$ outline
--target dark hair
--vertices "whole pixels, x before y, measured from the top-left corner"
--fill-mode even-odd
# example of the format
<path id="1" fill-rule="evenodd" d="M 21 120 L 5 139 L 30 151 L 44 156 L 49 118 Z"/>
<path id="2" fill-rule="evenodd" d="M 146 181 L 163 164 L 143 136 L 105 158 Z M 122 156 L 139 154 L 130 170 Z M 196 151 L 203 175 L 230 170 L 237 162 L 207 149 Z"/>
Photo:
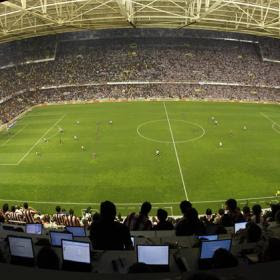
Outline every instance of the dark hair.
<path id="1" fill-rule="evenodd" d="M 218 210 L 218 214 L 220 215 L 224 215 L 225 211 L 225 210 L 221 208 L 221 209 Z"/>
<path id="2" fill-rule="evenodd" d="M 248 223 L 246 227 L 247 233 L 247 242 L 257 242 L 261 239 L 262 235 L 262 231 L 260 227 L 257 224 L 253 223 Z"/>
<path id="3" fill-rule="evenodd" d="M 158 209 L 157 214 L 157 218 L 158 216 L 159 221 L 165 221 L 167 219 L 168 215 L 167 211 L 166 211 L 163 209 Z"/>
<path id="4" fill-rule="evenodd" d="M 24 208 L 27 209 L 28 209 L 28 203 L 26 201 L 23 205 Z"/>
<path id="5" fill-rule="evenodd" d="M 244 206 L 242 210 L 244 214 L 250 214 L 251 213 L 250 208 L 250 207 L 246 205 L 247 206 Z"/>
<path id="6" fill-rule="evenodd" d="M 180 205 L 181 212 L 184 214 L 186 213 L 188 209 L 192 208 L 192 206 L 191 202 L 190 202 L 186 200 L 185 200 L 181 202 Z"/>
<path id="7" fill-rule="evenodd" d="M 116 215 L 116 207 L 112 202 L 108 201 L 105 201 L 101 203 L 100 208 L 100 215 L 102 219 L 109 220 L 114 220 Z"/>
<path id="8" fill-rule="evenodd" d="M 235 211 L 237 207 L 237 201 L 234 199 L 228 199 L 225 203 L 229 211 Z"/>
<path id="9" fill-rule="evenodd" d="M 61 212 L 61 207 L 60 206 L 56 206 L 55 210 L 57 211 L 55 212 L 59 212 L 57 213 Z"/>
<path id="10" fill-rule="evenodd" d="M 209 208 L 207 208 L 206 211 L 206 215 L 212 215 L 212 210 Z"/>
<path id="11" fill-rule="evenodd" d="M 53 269 L 58 270 L 59 268 L 59 259 L 56 253 L 51 247 L 47 246 L 45 247 L 43 247 L 39 252 L 37 256 L 37 266 L 40 268 L 49 269 Z"/>
<path id="12" fill-rule="evenodd" d="M 70 215 L 74 215 L 74 210 L 72 209 L 70 209 L 69 212 Z"/>
<path id="13" fill-rule="evenodd" d="M 262 210 L 261 206 L 259 204 L 255 204 L 252 208 L 252 211 L 253 213 L 256 217 L 256 223 L 260 223 L 260 217 Z"/>
<path id="14" fill-rule="evenodd" d="M 233 226 L 234 223 L 232 219 L 228 214 L 224 214 L 221 219 L 221 225 L 223 225 L 225 227 L 229 227 Z"/>
<path id="15" fill-rule="evenodd" d="M 16 207 L 15 206 L 11 206 L 11 211 L 14 212 L 16 211 Z"/>
<path id="16" fill-rule="evenodd" d="M 143 203 L 141 207 L 140 213 L 145 215 L 149 215 L 147 214 L 151 211 L 152 207 L 151 203 L 146 201 L 146 202 Z"/>
<path id="17" fill-rule="evenodd" d="M 4 213 L 8 211 L 9 210 L 9 206 L 6 202 L 5 205 L 4 203 L 2 209 Z"/>
<path id="18" fill-rule="evenodd" d="M 188 221 L 188 222 L 193 223 L 197 222 L 199 220 L 198 215 L 198 213 L 196 209 L 194 208 L 190 208 L 186 211 L 185 215 Z"/>
<path id="19" fill-rule="evenodd" d="M 223 268 L 234 267 L 238 265 L 238 261 L 230 252 L 225 249 L 221 248 L 218 248 L 214 253 L 212 261 L 213 261 L 213 267 L 216 268 Z"/>

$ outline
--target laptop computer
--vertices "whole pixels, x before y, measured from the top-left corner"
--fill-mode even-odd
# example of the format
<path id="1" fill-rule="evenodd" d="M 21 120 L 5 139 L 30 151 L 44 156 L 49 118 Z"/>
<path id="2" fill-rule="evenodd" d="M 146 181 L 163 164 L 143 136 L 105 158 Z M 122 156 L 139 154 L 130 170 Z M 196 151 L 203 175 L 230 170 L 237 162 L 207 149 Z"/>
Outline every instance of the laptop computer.
<path id="1" fill-rule="evenodd" d="M 235 223 L 234 226 L 234 233 L 237 233 L 239 230 L 244 229 L 246 228 L 247 222 L 241 222 L 239 223 Z"/>
<path id="2" fill-rule="evenodd" d="M 167 245 L 137 245 L 137 262 L 145 263 L 151 267 L 152 271 L 157 272 L 169 272 L 169 266 L 170 262 L 169 253 L 169 246 Z"/>
<path id="3" fill-rule="evenodd" d="M 218 235 L 200 235 L 202 236 L 198 236 L 197 238 L 202 241 L 213 241 L 218 240 Z"/>
<path id="4" fill-rule="evenodd" d="M 26 224 L 25 228 L 25 232 L 29 234 L 33 234 L 40 235 L 42 234 L 42 224 Z"/>
<path id="5" fill-rule="evenodd" d="M 34 251 L 33 247 L 32 238 L 27 237 L 9 236 L 6 238 L 8 239 L 9 249 L 11 257 L 11 263 L 14 264 L 20 265 L 33 266 L 34 264 Z"/>
<path id="6" fill-rule="evenodd" d="M 202 269 L 208 269 L 212 267 L 212 259 L 216 250 L 222 248 L 229 251 L 231 250 L 232 239 L 226 239 L 224 240 L 202 241 L 201 244 L 200 251 L 199 264 L 199 268 Z"/>
<path id="7" fill-rule="evenodd" d="M 65 240 L 63 238 L 62 243 L 62 249 L 63 265 L 63 269 L 73 271 L 91 271 L 91 260 L 90 247 L 90 243 L 86 242 L 75 241 Z"/>
<path id="8" fill-rule="evenodd" d="M 79 227 L 67 226 L 66 229 L 66 231 L 72 233 L 73 235 L 73 237 L 86 237 L 86 232 L 84 227 Z"/>
<path id="9" fill-rule="evenodd" d="M 51 231 L 49 232 L 51 241 L 51 245 L 55 247 L 61 247 L 62 245 L 61 241 L 62 239 L 69 240 L 73 240 L 73 234 L 71 233 L 59 232 Z"/>

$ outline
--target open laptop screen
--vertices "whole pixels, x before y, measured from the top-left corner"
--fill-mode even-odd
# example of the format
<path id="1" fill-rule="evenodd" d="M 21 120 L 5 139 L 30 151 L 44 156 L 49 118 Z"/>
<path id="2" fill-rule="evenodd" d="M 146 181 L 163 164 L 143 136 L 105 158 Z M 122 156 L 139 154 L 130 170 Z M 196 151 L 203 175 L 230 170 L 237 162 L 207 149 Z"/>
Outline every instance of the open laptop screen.
<path id="1" fill-rule="evenodd" d="M 62 239 L 69 240 L 73 240 L 73 235 L 72 233 L 56 232 L 52 231 L 50 232 L 51 244 L 53 246 L 60 247 L 62 245 L 61 242 Z"/>
<path id="2" fill-rule="evenodd" d="M 42 233 L 42 224 L 26 224 L 26 233 L 30 234 L 34 234 L 41 235 Z"/>
<path id="3" fill-rule="evenodd" d="M 227 240 L 206 241 L 202 241 L 201 246 L 200 260 L 201 259 L 211 259 L 213 256 L 216 250 L 222 248 L 227 250 L 230 251 L 231 247 L 231 242 L 233 242 L 229 239 L 225 239 Z"/>
<path id="4" fill-rule="evenodd" d="M 68 226 L 70 227 L 66 227 L 66 230 L 71 233 L 72 233 L 74 237 L 86 237 L 86 232 L 84 228 L 82 227 L 72 227 Z"/>
<path id="5" fill-rule="evenodd" d="M 234 226 L 234 233 L 237 233 L 239 230 L 244 229 L 246 228 L 247 222 L 242 222 L 240 223 L 235 223 Z"/>
<path id="6" fill-rule="evenodd" d="M 138 262 L 141 262 L 150 265 L 169 265 L 169 246 L 154 246 L 142 245 L 138 245 L 137 248 L 137 258 Z"/>
<path id="7" fill-rule="evenodd" d="M 30 259 L 34 258 L 33 246 L 32 245 L 32 240 L 31 238 L 21 237 L 15 237 L 9 236 L 8 239 L 10 252 L 11 256 L 17 257 L 30 258 Z"/>
<path id="8" fill-rule="evenodd" d="M 90 243 L 73 241 L 66 240 L 62 240 L 62 244 L 63 258 L 64 261 L 69 261 L 83 263 L 89 264 L 91 263 L 90 254 Z"/>
<path id="9" fill-rule="evenodd" d="M 201 236 L 198 236 L 198 239 L 202 240 L 203 242 L 203 240 L 207 241 L 211 241 L 218 240 L 218 235 L 205 235 Z"/>

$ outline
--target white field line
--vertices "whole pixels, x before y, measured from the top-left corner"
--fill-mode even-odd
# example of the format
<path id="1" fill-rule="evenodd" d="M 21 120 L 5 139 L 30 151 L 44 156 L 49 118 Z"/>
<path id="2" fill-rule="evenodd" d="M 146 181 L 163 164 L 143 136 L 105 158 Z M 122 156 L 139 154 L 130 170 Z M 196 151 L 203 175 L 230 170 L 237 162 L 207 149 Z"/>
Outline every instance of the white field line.
<path id="1" fill-rule="evenodd" d="M 69 202 L 49 201 L 30 201 L 28 200 L 29 203 L 34 204 L 46 204 L 67 205 L 88 205 L 86 206 L 95 205 L 100 205 L 100 202 Z M 261 200 L 266 199 L 271 199 L 269 200 L 280 198 L 280 197 L 274 196 L 270 196 L 268 197 L 260 197 L 246 198 L 236 199 L 238 201 Z M 224 202 L 227 200 L 225 199 L 221 200 L 197 201 L 192 202 L 192 204 L 198 204 L 217 203 Z M 151 202 L 152 205 L 178 205 L 182 202 Z M 141 206 L 142 202 L 137 202 L 135 203 L 114 203 L 118 206 Z M 4 199 L 0 198 L 0 201 L 15 202 L 23 203 L 27 201 L 23 200 L 7 199 Z M 275 201 L 279 201 L 277 200 L 272 200 Z"/>
<path id="2" fill-rule="evenodd" d="M 26 124 L 23 128 L 22 128 L 16 133 L 8 138 L 5 142 L 0 145 L 0 147 L 4 146 L 5 145 L 12 139 L 25 129 L 27 126 Z"/>
<path id="3" fill-rule="evenodd" d="M 280 125 L 279 125 L 275 123 L 272 124 L 272 128 L 276 133 L 280 134 L 280 130 L 279 130 L 280 126 Z M 279 127 L 279 128 L 275 128 L 278 127 Z"/>
<path id="4" fill-rule="evenodd" d="M 34 148 L 38 145 L 42 138 L 44 138 L 49 132 L 50 131 L 65 117 L 65 114 L 60 118 L 45 132 L 33 145 L 25 154 L 17 163 L 18 166 L 31 152 Z"/>
<path id="5" fill-rule="evenodd" d="M 164 107 L 167 120 L 168 123 L 171 136 L 174 149 L 176 157 L 179 170 L 183 186 L 186 199 L 187 200 L 189 200 L 188 195 L 186 189 L 185 183 L 182 171 L 180 161 L 178 155 L 176 146 L 174 138 L 172 129 L 169 118 L 165 102 L 163 102 Z"/>
<path id="6" fill-rule="evenodd" d="M 280 125 L 268 116 L 262 112 L 260 112 L 261 115 L 272 123 L 272 128 L 276 133 L 280 134 L 280 131 L 275 129 L 275 125 L 278 127 L 280 127 Z"/>

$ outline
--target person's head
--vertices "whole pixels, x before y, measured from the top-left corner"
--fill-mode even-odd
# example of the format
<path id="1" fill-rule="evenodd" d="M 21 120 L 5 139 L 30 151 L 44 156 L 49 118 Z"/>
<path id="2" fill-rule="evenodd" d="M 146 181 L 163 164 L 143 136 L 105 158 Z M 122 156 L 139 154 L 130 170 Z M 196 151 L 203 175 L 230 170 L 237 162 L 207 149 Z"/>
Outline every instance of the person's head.
<path id="1" fill-rule="evenodd" d="M 225 210 L 221 208 L 221 209 L 218 210 L 218 214 L 221 216 L 223 216 L 225 212 Z"/>
<path id="2" fill-rule="evenodd" d="M 257 216 L 261 215 L 262 209 L 260 205 L 259 204 L 255 204 L 252 208 L 252 213 Z"/>
<path id="3" fill-rule="evenodd" d="M 142 215 L 148 216 L 149 212 L 151 211 L 152 207 L 151 203 L 146 201 L 146 202 L 143 203 L 141 207 L 140 212 Z"/>
<path id="4" fill-rule="evenodd" d="M 101 203 L 100 208 L 100 215 L 102 219 L 107 220 L 114 221 L 114 220 L 116 216 L 116 206 L 111 202 L 109 201 L 105 201 Z"/>
<path id="5" fill-rule="evenodd" d="M 205 213 L 207 216 L 211 216 L 212 214 L 212 210 L 209 208 L 207 208 Z"/>
<path id="6" fill-rule="evenodd" d="M 72 209 L 69 210 L 69 215 L 73 216 L 74 214 L 74 210 Z"/>
<path id="7" fill-rule="evenodd" d="M 280 210 L 279 210 L 275 213 L 274 217 L 274 221 L 278 224 L 280 224 Z"/>
<path id="8" fill-rule="evenodd" d="M 168 216 L 168 215 L 167 211 L 166 211 L 162 209 L 158 209 L 157 214 L 158 220 L 161 222 L 166 221 L 166 220 Z"/>
<path id="9" fill-rule="evenodd" d="M 61 207 L 60 206 L 56 206 L 55 210 L 56 210 L 57 213 L 60 213 L 61 211 Z"/>
<path id="10" fill-rule="evenodd" d="M 59 258 L 53 249 L 49 246 L 44 246 L 39 252 L 37 256 L 37 266 L 40 268 L 46 269 L 50 269 L 59 270 Z"/>
<path id="11" fill-rule="evenodd" d="M 225 202 L 226 208 L 226 210 L 233 211 L 235 211 L 237 207 L 237 201 L 234 199 L 229 199 Z"/>
<path id="12" fill-rule="evenodd" d="M 23 205 L 24 209 L 28 209 L 28 207 L 29 207 L 27 202 L 26 201 Z"/>
<path id="13" fill-rule="evenodd" d="M 16 211 L 16 207 L 15 206 L 11 206 L 11 212 L 15 212 Z"/>
<path id="14" fill-rule="evenodd" d="M 195 273 L 185 279 L 188 280 L 219 280 L 221 279 L 216 276 L 212 274 L 207 273 L 203 273 L 199 272 L 200 273 Z"/>
<path id="15" fill-rule="evenodd" d="M 181 202 L 180 205 L 180 209 L 182 214 L 185 214 L 186 213 L 188 209 L 192 208 L 192 206 L 191 202 L 190 202 L 186 200 L 185 200 Z"/>
<path id="16" fill-rule="evenodd" d="M 251 213 L 250 207 L 246 205 L 246 206 L 243 207 L 242 211 L 244 215 L 250 215 Z"/>
<path id="17" fill-rule="evenodd" d="M 213 261 L 213 267 L 216 268 L 224 268 L 233 267 L 238 265 L 238 260 L 227 250 L 222 248 L 218 248 L 214 253 L 212 261 Z"/>
<path id="18" fill-rule="evenodd" d="M 9 211 L 9 206 L 6 202 L 5 205 L 4 203 L 2 209 L 4 213 L 8 211 Z"/>
<path id="19" fill-rule="evenodd" d="M 260 241 L 260 240 L 262 236 L 262 231 L 260 227 L 257 224 L 253 223 L 248 223 L 246 227 L 247 235 L 247 242 L 256 242 Z"/>
<path id="20" fill-rule="evenodd" d="M 100 214 L 98 212 L 94 212 L 96 213 L 92 214 L 92 219 L 91 217 L 93 223 L 94 222 L 95 222 L 99 220 L 100 218 Z"/>

